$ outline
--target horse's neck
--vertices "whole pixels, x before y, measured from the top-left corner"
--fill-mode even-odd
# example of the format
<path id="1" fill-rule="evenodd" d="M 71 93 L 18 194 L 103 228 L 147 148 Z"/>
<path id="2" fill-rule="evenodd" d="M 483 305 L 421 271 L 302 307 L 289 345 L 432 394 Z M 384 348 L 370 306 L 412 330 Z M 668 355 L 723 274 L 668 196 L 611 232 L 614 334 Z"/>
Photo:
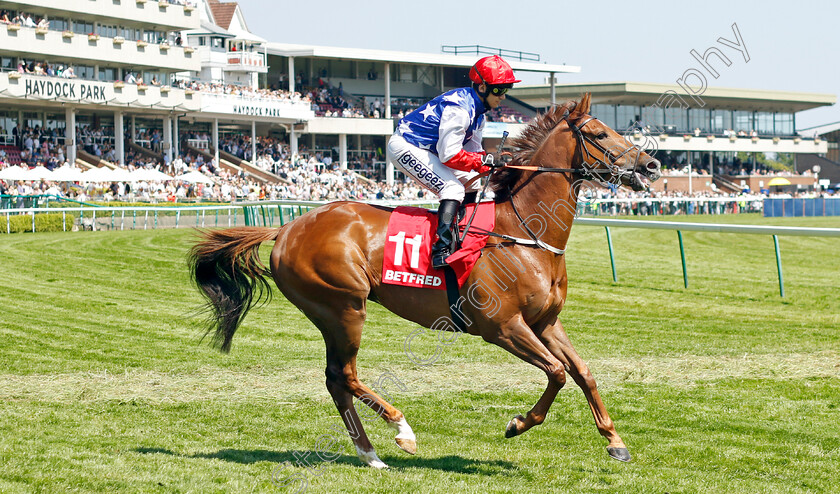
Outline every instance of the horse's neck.
<path id="1" fill-rule="evenodd" d="M 576 209 L 576 200 L 568 180 L 561 174 L 545 173 L 540 177 L 534 177 L 533 182 L 514 191 L 508 200 L 497 204 L 496 223 L 496 231 L 514 236 L 530 238 L 529 228 L 538 239 L 556 248 L 565 249 L 569 236 Z"/>
<path id="2" fill-rule="evenodd" d="M 509 200 L 499 205 L 499 212 L 496 225 L 513 235 L 521 235 L 530 236 L 529 229 L 542 241 L 560 249 L 565 249 L 576 210 L 576 197 L 571 180 L 565 173 L 543 172 L 529 173 L 525 172 L 513 187 Z M 548 166 L 555 168 L 571 168 L 574 157 L 574 143 L 569 141 L 571 134 L 560 129 L 555 129 L 531 159 L 529 165 Z M 521 218 L 514 212 L 514 207 Z"/>

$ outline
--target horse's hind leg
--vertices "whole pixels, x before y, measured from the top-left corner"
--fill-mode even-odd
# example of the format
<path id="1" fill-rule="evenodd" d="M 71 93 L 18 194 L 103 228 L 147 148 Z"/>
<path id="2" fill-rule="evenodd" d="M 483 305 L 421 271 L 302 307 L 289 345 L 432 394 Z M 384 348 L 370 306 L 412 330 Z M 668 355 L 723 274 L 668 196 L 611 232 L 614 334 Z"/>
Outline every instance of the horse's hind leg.
<path id="1" fill-rule="evenodd" d="M 311 318 L 320 329 L 327 345 L 326 385 L 339 411 L 357 450 L 358 455 L 363 462 L 376 468 L 388 467 L 378 457 L 364 430 L 352 400 L 353 396 L 357 397 L 381 416 L 387 423 L 398 431 L 396 442 L 403 449 L 413 455 L 416 451 L 416 439 L 410 427 L 405 420 L 403 414 L 358 380 L 356 365 L 356 358 L 359 348 L 365 316 L 364 300 L 359 304 L 350 304 L 339 314 L 332 310 L 321 307 L 319 318 Z"/>
<path id="2" fill-rule="evenodd" d="M 557 320 L 538 333 L 539 338 L 551 352 L 559 358 L 567 362 L 567 370 L 569 374 L 584 392 L 599 431 L 609 442 L 607 449 L 610 456 L 619 461 L 630 461 L 631 457 L 623 441 L 618 434 L 597 389 L 597 384 L 588 367 L 578 354 L 572 345 L 560 321 Z"/>
<path id="3" fill-rule="evenodd" d="M 327 364 L 325 372 L 326 378 L 326 386 L 335 404 L 355 447 L 360 460 L 366 464 L 375 468 L 387 468 L 386 464 L 379 459 L 366 433 L 353 403 L 352 387 L 351 383 L 355 375 L 355 358 L 358 351 L 361 331 L 361 323 L 357 332 L 339 323 L 329 323 L 312 319 L 321 331 L 326 343 Z"/>
<path id="4" fill-rule="evenodd" d="M 412 455 L 416 453 L 416 437 L 412 429 L 405 419 L 403 414 L 357 378 L 355 370 L 355 361 L 354 361 L 352 378 L 348 380 L 351 388 L 351 393 L 358 399 L 369 407 L 384 420 L 389 426 L 397 431 L 395 439 L 396 444 L 403 450 Z M 383 374 L 379 379 L 378 384 L 381 392 L 381 388 L 387 374 Z"/>

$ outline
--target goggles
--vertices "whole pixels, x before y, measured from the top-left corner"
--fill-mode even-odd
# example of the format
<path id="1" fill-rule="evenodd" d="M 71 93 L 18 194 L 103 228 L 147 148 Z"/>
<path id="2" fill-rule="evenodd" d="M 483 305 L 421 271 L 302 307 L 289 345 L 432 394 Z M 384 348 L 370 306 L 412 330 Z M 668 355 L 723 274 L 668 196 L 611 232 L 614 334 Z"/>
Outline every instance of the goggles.
<path id="1" fill-rule="evenodd" d="M 510 88 L 506 87 L 503 87 L 495 86 L 490 88 L 490 93 L 496 96 L 500 97 L 506 94 Z"/>

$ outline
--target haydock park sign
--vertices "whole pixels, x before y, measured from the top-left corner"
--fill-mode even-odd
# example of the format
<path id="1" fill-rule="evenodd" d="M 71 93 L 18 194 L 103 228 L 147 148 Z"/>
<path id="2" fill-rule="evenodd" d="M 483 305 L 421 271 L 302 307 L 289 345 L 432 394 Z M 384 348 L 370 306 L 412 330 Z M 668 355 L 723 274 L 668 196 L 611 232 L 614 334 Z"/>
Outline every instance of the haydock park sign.
<path id="1" fill-rule="evenodd" d="M 58 99 L 80 101 L 87 101 L 99 103 L 105 103 L 110 99 L 106 91 L 112 90 L 112 86 L 109 84 L 91 81 L 58 79 L 54 78 L 27 78 L 25 81 L 25 95 L 28 97 L 36 97 L 44 99 Z"/>
<path id="2" fill-rule="evenodd" d="M 308 119 L 314 116 L 310 103 L 301 101 L 295 102 L 288 100 L 262 100 L 257 98 L 243 97 L 232 95 L 222 95 L 203 93 L 201 97 L 201 111 L 208 113 L 233 114 L 247 116 L 292 119 Z"/>

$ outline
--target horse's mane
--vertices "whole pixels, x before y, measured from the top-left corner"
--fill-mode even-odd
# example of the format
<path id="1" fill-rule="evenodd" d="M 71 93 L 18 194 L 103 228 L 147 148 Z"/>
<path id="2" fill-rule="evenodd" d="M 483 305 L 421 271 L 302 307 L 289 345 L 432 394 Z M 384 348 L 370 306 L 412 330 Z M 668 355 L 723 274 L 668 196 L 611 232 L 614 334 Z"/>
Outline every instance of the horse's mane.
<path id="1" fill-rule="evenodd" d="M 572 116 L 578 105 L 576 101 L 568 101 L 562 105 L 552 107 L 545 114 L 539 114 L 532 120 L 519 137 L 511 141 L 513 159 L 510 165 L 528 165 L 536 152 L 554 129 L 563 119 L 568 111 Z M 491 177 L 490 184 L 496 195 L 496 201 L 500 202 L 507 199 L 509 191 L 521 177 L 523 170 L 509 168 L 505 168 Z"/>

